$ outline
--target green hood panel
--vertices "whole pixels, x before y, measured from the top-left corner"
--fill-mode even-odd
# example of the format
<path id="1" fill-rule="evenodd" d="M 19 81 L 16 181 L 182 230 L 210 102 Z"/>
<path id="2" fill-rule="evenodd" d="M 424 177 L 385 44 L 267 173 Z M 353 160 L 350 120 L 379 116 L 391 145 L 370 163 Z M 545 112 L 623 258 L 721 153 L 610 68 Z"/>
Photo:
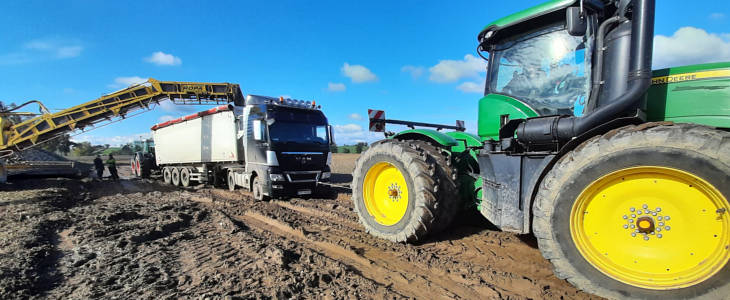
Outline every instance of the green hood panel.
<path id="1" fill-rule="evenodd" d="M 509 119 L 523 119 L 533 117 L 537 117 L 538 113 L 522 102 L 507 96 L 496 94 L 489 94 L 479 100 L 478 123 L 478 135 L 483 140 L 493 139 L 498 140 L 500 125 L 500 121 L 501 115 L 509 115 Z"/>
<path id="2" fill-rule="evenodd" d="M 694 123 L 723 128 L 730 128 L 730 62 L 684 66 L 673 68 L 657 70 L 653 72 L 652 84 L 648 92 L 646 105 L 648 121 L 670 121 L 686 123 Z"/>

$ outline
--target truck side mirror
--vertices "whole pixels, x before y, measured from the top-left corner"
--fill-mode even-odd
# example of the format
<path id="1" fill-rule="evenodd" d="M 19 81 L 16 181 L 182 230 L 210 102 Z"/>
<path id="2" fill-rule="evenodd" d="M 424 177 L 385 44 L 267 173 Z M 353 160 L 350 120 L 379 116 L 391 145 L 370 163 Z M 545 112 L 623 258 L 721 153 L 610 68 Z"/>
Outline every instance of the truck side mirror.
<path id="1" fill-rule="evenodd" d="M 260 120 L 254 120 L 253 123 L 253 130 L 254 140 L 261 141 L 265 140 L 264 139 L 265 124 Z"/>
<path id="2" fill-rule="evenodd" d="M 571 36 L 583 36 L 586 34 L 587 28 L 586 18 L 583 15 L 579 7 L 569 7 L 566 11 L 566 28 L 568 32 Z"/>
<path id="3" fill-rule="evenodd" d="M 331 124 L 327 126 L 327 131 L 329 142 L 330 145 L 334 145 L 335 143 L 334 137 Z"/>

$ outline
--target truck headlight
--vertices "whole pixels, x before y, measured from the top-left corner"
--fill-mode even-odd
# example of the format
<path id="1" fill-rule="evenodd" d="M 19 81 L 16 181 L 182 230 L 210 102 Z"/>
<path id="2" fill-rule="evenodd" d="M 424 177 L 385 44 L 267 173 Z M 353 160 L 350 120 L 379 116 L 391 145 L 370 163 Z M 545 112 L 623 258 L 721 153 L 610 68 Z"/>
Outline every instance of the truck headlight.
<path id="1" fill-rule="evenodd" d="M 283 174 L 269 174 L 270 180 L 273 181 L 285 181 L 285 178 Z"/>
<path id="2" fill-rule="evenodd" d="M 323 172 L 321 176 L 321 179 L 329 179 L 331 175 L 331 173 L 329 172 Z"/>

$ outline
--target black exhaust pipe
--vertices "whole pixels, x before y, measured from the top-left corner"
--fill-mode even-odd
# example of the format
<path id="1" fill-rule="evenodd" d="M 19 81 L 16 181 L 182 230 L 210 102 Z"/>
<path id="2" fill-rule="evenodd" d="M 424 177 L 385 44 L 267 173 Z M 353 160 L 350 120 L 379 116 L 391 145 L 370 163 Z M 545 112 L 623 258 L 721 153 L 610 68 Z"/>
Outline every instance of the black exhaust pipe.
<path id="1" fill-rule="evenodd" d="M 533 145 L 549 145 L 567 141 L 617 117 L 633 107 L 637 107 L 639 102 L 646 93 L 651 83 L 653 41 L 654 33 L 655 0 L 634 0 L 632 17 L 631 42 L 629 66 L 629 72 L 627 80 L 628 89 L 618 97 L 601 103 L 606 103 L 583 117 L 567 116 L 557 116 L 529 119 L 519 125 L 516 131 L 518 141 L 529 148 Z"/>

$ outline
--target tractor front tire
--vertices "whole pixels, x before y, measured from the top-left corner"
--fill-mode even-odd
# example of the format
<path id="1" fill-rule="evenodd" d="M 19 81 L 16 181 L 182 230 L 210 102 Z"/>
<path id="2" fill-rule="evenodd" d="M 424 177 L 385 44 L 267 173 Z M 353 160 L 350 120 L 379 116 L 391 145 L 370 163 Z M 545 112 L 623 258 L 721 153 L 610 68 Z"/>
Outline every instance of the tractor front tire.
<path id="1" fill-rule="evenodd" d="M 457 172 L 451 166 L 447 153 L 427 142 L 417 141 L 384 140 L 374 144 L 359 157 L 353 175 L 352 194 L 355 210 L 359 216 L 359 220 L 369 234 L 395 242 L 413 242 L 422 240 L 428 235 L 442 230 L 449 225 L 461 206 L 456 181 L 452 176 Z"/>
<path id="2" fill-rule="evenodd" d="M 541 252 L 554 266 L 556 275 L 587 292 L 612 299 L 725 299 L 730 293 L 730 203 L 730 133 L 699 125 L 662 123 L 649 123 L 639 126 L 627 126 L 588 140 L 560 159 L 544 178 L 535 200 L 533 228 Z"/>

